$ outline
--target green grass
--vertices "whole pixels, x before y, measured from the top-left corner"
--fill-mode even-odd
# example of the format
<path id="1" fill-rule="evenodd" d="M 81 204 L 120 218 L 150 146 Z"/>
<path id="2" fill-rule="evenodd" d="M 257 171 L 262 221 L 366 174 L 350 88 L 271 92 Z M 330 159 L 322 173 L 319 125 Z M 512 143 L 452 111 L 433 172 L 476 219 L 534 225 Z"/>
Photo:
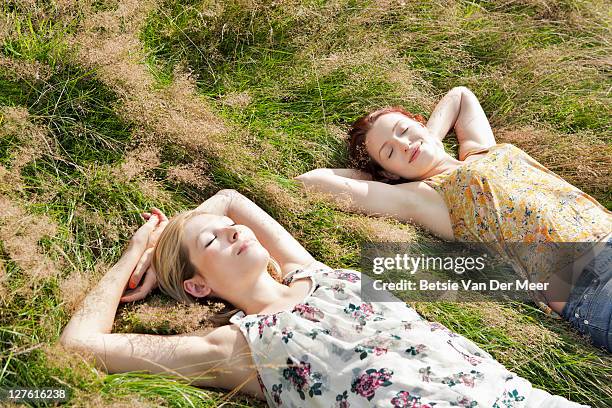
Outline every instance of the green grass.
<path id="1" fill-rule="evenodd" d="M 371 109 L 399 103 L 415 113 L 428 114 L 438 98 L 453 86 L 466 85 L 475 92 L 495 127 L 532 126 L 549 129 L 559 136 L 587 140 L 593 137 L 610 145 L 608 79 L 605 63 L 609 39 L 603 2 L 407 1 L 404 7 L 374 1 L 222 2 L 166 0 L 150 13 L 137 36 L 145 49 L 146 69 L 155 82 L 152 92 L 171 88 L 177 81 L 175 68 L 184 66 L 193 73 L 201 100 L 231 129 L 220 139 L 228 150 L 189 149 L 163 133 L 147 140 L 142 134 L 159 132 L 125 109 L 125 98 L 118 91 L 114 80 L 81 61 L 71 37 L 81 32 L 88 12 L 115 12 L 117 2 L 101 0 L 63 10 L 49 2 L 9 2 L 3 6 L 3 18 L 10 28 L 0 42 L 0 56 L 15 63 L 0 66 L 0 105 L 27 109 L 29 125 L 44 131 L 50 144 L 20 169 L 16 184 L 0 188 L 1 194 L 36 215 L 47 215 L 58 227 L 56 235 L 41 239 L 38 248 L 59 265 L 59 274 L 33 284 L 0 242 L 0 259 L 7 289 L 16 294 L 0 307 L 0 385 L 5 386 L 67 386 L 72 391 L 71 405 L 101 405 L 95 399 L 99 394 L 107 404 L 139 397 L 145 405 L 190 406 L 217 406 L 224 393 L 217 390 L 203 390 L 158 376 L 137 373 L 101 375 L 79 359 L 60 360 L 44 347 L 55 342 L 69 318 L 59 282 L 77 270 L 94 282 L 101 277 L 97 266 L 114 263 L 139 222 L 138 213 L 154 205 L 171 214 L 198 204 L 219 188 L 235 188 L 254 200 L 293 233 L 316 258 L 336 267 L 358 267 L 360 244 L 392 232 L 415 230 L 389 221 L 372 237 L 368 218 L 343 213 L 319 200 L 304 197 L 291 178 L 315 167 L 344 167 L 347 158 L 343 133 L 351 122 Z M 610 358 L 573 334 L 565 323 L 553 322 L 530 305 L 516 302 L 498 305 L 494 312 L 473 304 L 417 303 L 418 312 L 475 341 L 509 368 L 544 389 L 600 408 L 612 404 Z M 0 118 L 0 165 L 11 171 L 28 142 L 20 130 L 10 129 L 8 116 Z M 149 143 L 160 149 L 159 164 L 132 179 L 116 176 L 132 149 Z M 170 179 L 169 173 L 174 166 L 202 162 L 210 184 L 204 187 Z M 124 332 L 143 328 L 131 307 L 120 307 L 127 317 L 117 327 Z M 611 209 L 610 188 L 592 186 L 594 196 Z M 142 186 L 142 180 L 156 181 L 165 195 L 161 198 Z M 50 73 L 39 79 L 25 68 L 37 63 Z M 252 401 L 234 397 L 229 402 L 238 406 L 258 406 Z M 448 137 L 445 146 L 456 152 L 456 139 Z M 587 174 L 579 187 L 591 193 Z M 118 28 L 128 33 L 128 21 L 119 19 Z M 493 313 L 508 323 L 493 322 Z M 550 143 L 542 147 L 556 151 L 557 145 Z M 230 151 L 252 154 L 225 156 Z M 417 230 L 420 240 L 429 238 Z"/>

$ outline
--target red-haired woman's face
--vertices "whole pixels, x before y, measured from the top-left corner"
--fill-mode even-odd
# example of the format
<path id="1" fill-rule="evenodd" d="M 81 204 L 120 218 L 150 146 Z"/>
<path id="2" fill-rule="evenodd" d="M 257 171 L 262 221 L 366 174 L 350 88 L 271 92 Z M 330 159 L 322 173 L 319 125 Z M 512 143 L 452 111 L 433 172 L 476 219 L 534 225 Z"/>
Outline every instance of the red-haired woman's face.
<path id="1" fill-rule="evenodd" d="M 373 124 L 366 137 L 366 149 L 371 158 L 381 165 L 386 172 L 410 180 L 420 180 L 436 165 L 444 151 L 442 144 L 431 136 L 427 128 L 417 121 L 397 112 L 381 115 Z"/>

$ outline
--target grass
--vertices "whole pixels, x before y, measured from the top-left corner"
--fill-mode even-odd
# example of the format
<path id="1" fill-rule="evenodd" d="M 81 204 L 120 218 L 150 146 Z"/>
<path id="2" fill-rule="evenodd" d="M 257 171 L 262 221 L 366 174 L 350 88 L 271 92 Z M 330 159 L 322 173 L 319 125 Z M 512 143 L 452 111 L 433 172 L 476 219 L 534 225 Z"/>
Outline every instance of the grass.
<path id="1" fill-rule="evenodd" d="M 290 179 L 315 167 L 346 165 L 344 132 L 349 123 L 372 108 L 400 103 L 413 112 L 428 115 L 438 99 L 452 86 L 467 85 L 478 95 L 499 139 L 515 144 L 611 209 L 609 105 L 608 18 L 604 1 L 430 1 L 426 2 L 318 1 L 240 2 L 176 1 L 122 2 L 98 0 L 71 5 L 40 1 L 4 3 L 0 38 L 0 193 L 5 211 L 0 217 L 0 385 L 5 386 L 65 386 L 71 390 L 70 405 L 218 406 L 223 398 L 236 406 L 262 406 L 254 401 L 142 373 L 103 375 L 79 357 L 62 353 L 53 346 L 79 300 L 121 254 L 124 244 L 139 223 L 138 213 L 154 205 L 171 214 L 195 205 L 220 188 L 236 188 L 262 206 L 300 240 L 315 257 L 333 266 L 358 268 L 360 244 L 368 241 L 430 239 L 414 226 L 343 213 L 315 197 L 305 196 Z M 419 312 L 475 341 L 513 371 L 547 391 L 598 407 L 612 404 L 610 357 L 593 348 L 561 323 L 550 320 L 529 304 L 517 303 L 417 303 Z M 114 330 L 177 334 L 199 326 L 200 311 L 186 312 L 157 294 L 146 304 L 120 306 Z M 450 135 L 444 143 L 456 152 L 456 139 Z M 159 309 L 176 317 L 170 325 Z"/>

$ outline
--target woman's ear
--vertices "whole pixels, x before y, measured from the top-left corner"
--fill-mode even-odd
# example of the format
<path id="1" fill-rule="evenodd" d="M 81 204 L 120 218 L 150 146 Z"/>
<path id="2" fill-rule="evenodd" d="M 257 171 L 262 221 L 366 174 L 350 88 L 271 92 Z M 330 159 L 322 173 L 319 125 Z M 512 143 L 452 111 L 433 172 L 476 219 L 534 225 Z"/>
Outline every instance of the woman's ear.
<path id="1" fill-rule="evenodd" d="M 380 173 L 383 177 L 388 179 L 391 180 L 399 180 L 400 178 L 399 176 L 393 173 L 389 172 L 385 170 L 381 170 Z"/>
<path id="2" fill-rule="evenodd" d="M 207 296 L 211 293 L 212 289 L 206 282 L 201 279 L 192 278 L 184 281 L 183 286 L 185 291 L 193 296 L 198 298 Z"/>

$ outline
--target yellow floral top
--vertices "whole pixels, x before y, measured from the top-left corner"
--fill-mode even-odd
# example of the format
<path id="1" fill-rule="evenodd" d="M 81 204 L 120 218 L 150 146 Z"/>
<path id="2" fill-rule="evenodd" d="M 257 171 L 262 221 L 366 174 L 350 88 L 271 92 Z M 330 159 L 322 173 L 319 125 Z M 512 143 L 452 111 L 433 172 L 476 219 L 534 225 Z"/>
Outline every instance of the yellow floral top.
<path id="1" fill-rule="evenodd" d="M 532 282 L 546 282 L 559 266 L 568 261 L 551 250 L 547 256 L 535 253 L 555 245 L 535 245 L 543 243 L 578 242 L 600 242 L 612 231 L 612 213 L 587 194 L 567 182 L 543 166 L 525 152 L 511 144 L 503 143 L 489 148 L 474 151 L 469 154 L 489 151 L 485 156 L 454 169 L 434 176 L 424 181 L 441 194 L 449 210 L 455 240 L 467 242 L 487 242 L 513 265 L 518 274 Z M 546 301 L 540 292 L 531 292 L 536 301 Z M 574 253 L 569 261 L 576 259 L 581 253 Z M 509 243 L 522 243 L 513 246 Z"/>

